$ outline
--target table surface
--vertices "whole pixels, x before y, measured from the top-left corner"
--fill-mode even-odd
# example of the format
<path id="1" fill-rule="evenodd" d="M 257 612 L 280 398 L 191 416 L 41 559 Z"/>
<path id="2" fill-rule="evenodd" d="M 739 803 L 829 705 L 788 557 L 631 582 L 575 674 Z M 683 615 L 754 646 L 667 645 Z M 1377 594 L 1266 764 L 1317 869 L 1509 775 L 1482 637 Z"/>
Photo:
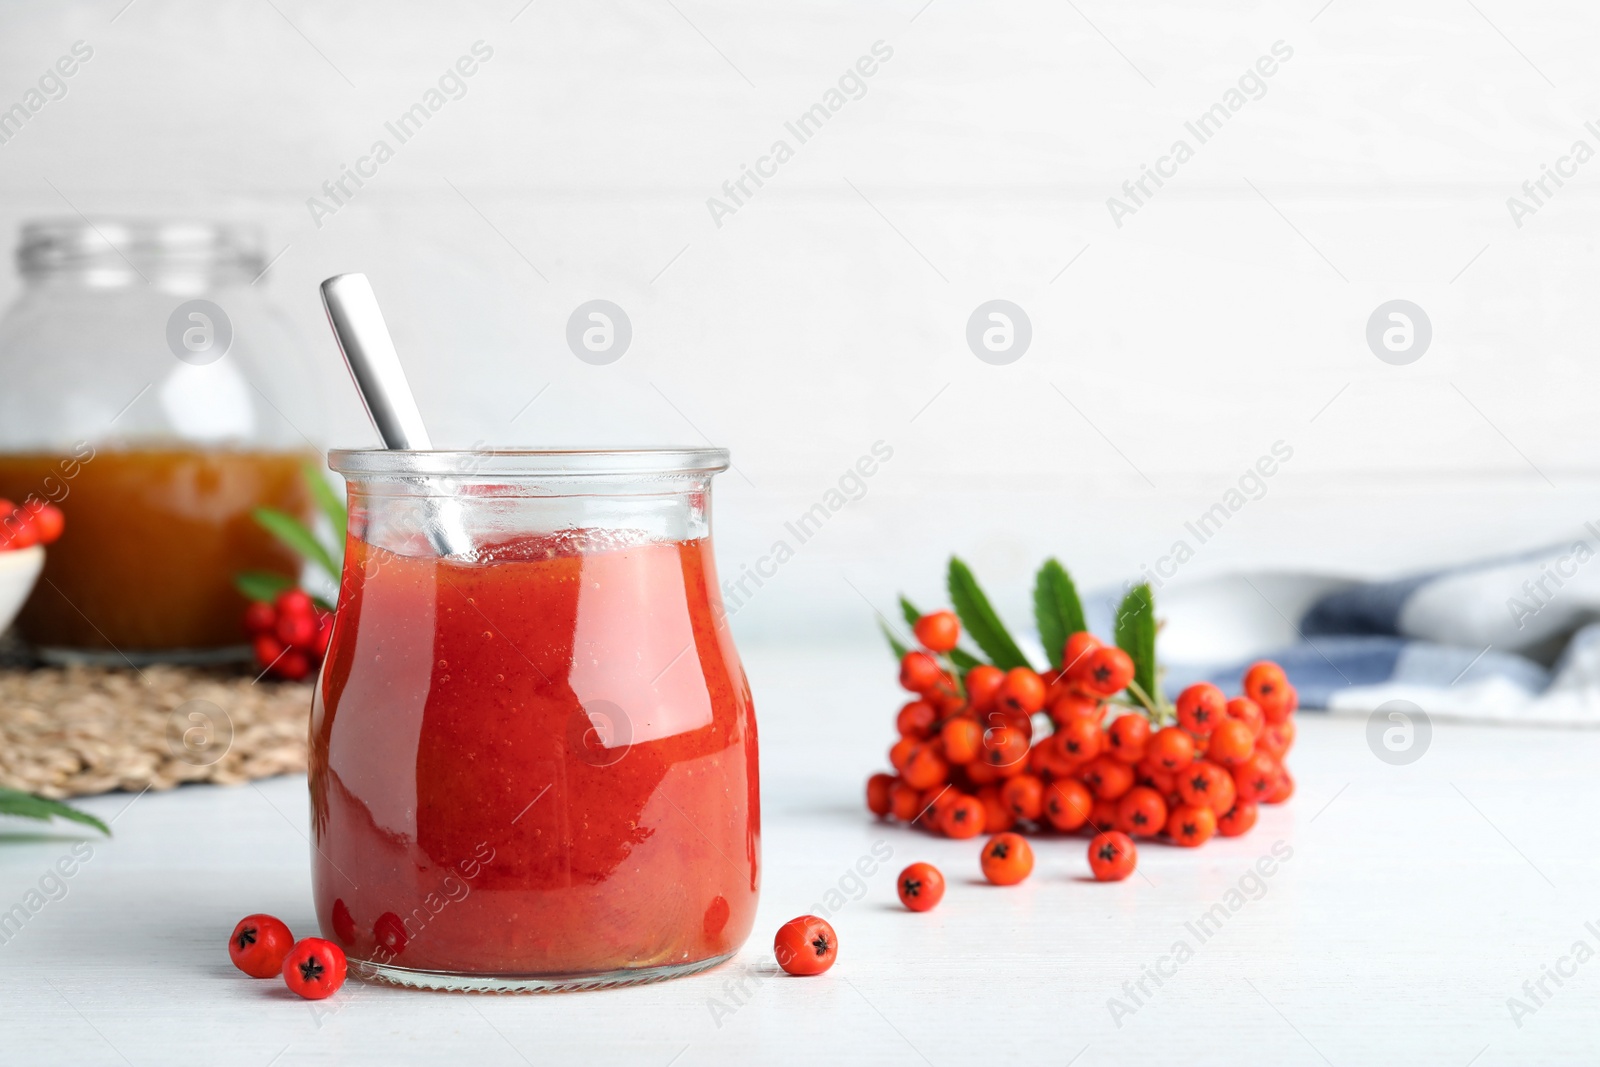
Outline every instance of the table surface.
<path id="1" fill-rule="evenodd" d="M 482 1067 L 553 1062 L 660 1064 L 868 1062 L 940 1065 L 971 1062 L 1110 1063 L 1434 1064 L 1593 1063 L 1600 1053 L 1600 902 L 1594 826 L 1600 733 L 1435 723 L 1428 751 L 1408 766 L 1387 765 L 1368 748 L 1366 719 L 1303 713 L 1291 764 L 1300 785 L 1290 804 L 1266 809 L 1252 834 L 1192 851 L 1141 844 L 1140 873 L 1118 885 L 1089 882 L 1082 837 L 1039 838 L 1035 875 L 1021 887 L 995 888 L 978 881 L 978 842 L 953 842 L 873 821 L 861 808 L 862 780 L 883 761 L 898 700 L 885 655 L 799 649 L 746 654 L 762 720 L 764 879 L 755 935 L 734 961 L 704 975 L 638 988 L 563 995 L 488 996 L 418 992 L 354 983 L 319 1006 L 237 973 L 225 957 L 226 934 L 243 913 L 274 912 L 299 931 L 311 930 L 305 779 L 95 798 L 84 805 L 115 823 L 113 840 L 88 839 L 93 853 L 0 951 L 0 1061 L 35 1064 L 290 1064 L 469 1061 Z M 782 921 L 812 909 L 833 890 L 842 955 L 826 976 L 793 980 L 775 972 L 769 938 Z M 11 821 L 0 827 L 0 909 L 21 901 L 83 837 Z M 919 858 L 939 864 L 951 882 L 942 906 L 919 916 L 897 906 L 894 874 Z M 857 881 L 862 856 L 875 873 Z"/>

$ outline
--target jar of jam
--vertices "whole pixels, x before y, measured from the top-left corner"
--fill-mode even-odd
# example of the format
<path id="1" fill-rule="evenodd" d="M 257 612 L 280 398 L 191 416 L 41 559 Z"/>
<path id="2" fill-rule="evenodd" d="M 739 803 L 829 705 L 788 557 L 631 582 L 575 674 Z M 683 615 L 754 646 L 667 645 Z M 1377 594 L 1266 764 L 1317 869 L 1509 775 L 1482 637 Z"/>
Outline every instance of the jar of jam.
<path id="1" fill-rule="evenodd" d="M 456 990 L 562 990 L 652 981 L 700 971 L 732 956 L 750 933 L 757 901 L 760 833 L 756 726 L 749 689 L 721 605 L 710 536 L 710 479 L 729 464 L 725 450 L 495 453 L 334 451 L 329 462 L 347 479 L 350 515 L 337 618 L 311 712 L 310 757 L 315 905 L 323 934 L 343 946 L 358 974 L 403 985 Z"/>
<path id="2" fill-rule="evenodd" d="M 241 620 L 246 602 L 233 586 L 236 574 L 254 569 L 297 578 L 300 561 L 250 518 L 255 507 L 268 506 L 308 519 L 312 508 L 302 467 L 317 454 L 311 440 L 322 428 L 317 392 L 303 345 L 267 297 L 266 257 L 254 229 L 215 222 L 71 218 L 33 221 L 24 225 L 17 260 L 25 287 L 0 324 L 0 496 L 19 504 L 31 497 L 57 502 L 68 515 L 68 532 L 47 551 L 43 574 L 17 621 L 21 635 L 48 659 L 102 661 L 213 660 L 247 656 Z"/>

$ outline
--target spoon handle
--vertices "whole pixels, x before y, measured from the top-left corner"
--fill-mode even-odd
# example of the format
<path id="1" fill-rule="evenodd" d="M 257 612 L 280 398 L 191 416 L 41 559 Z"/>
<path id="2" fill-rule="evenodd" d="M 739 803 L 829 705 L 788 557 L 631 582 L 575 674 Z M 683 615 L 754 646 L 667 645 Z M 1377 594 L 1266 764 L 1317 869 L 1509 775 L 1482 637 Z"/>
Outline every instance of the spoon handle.
<path id="1" fill-rule="evenodd" d="M 333 276 L 320 283 L 322 300 L 337 341 L 366 409 L 386 448 L 393 450 L 428 450 L 432 445 L 369 279 L 361 272 Z"/>

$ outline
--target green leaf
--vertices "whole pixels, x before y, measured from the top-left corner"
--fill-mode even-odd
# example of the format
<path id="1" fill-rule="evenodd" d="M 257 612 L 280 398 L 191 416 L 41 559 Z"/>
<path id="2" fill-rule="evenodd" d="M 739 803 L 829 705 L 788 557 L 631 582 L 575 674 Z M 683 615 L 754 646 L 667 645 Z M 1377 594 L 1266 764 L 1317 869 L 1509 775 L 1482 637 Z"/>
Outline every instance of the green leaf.
<path id="1" fill-rule="evenodd" d="M 0 814 L 11 815 L 47 821 L 56 816 L 93 827 L 109 837 L 111 833 L 108 826 L 96 817 L 58 801 L 40 797 L 16 790 L 0 787 Z"/>
<path id="2" fill-rule="evenodd" d="M 886 624 L 880 621 L 880 627 L 891 648 L 895 655 L 897 662 L 903 659 L 909 650 L 897 640 Z"/>
<path id="3" fill-rule="evenodd" d="M 326 547 L 296 518 L 279 510 L 267 507 L 258 507 L 251 512 L 255 521 L 292 550 L 321 567 L 337 582 L 341 579 L 339 568 Z"/>
<path id="4" fill-rule="evenodd" d="M 949 562 L 948 584 L 951 601 L 962 624 L 968 634 L 995 666 L 1005 669 L 1029 665 L 1023 654 L 1007 631 L 967 565 L 955 556 Z"/>
<path id="5" fill-rule="evenodd" d="M 918 620 L 922 617 L 922 613 L 903 595 L 899 597 L 899 604 L 901 608 L 902 614 L 908 626 L 914 628 Z"/>
<path id="6" fill-rule="evenodd" d="M 1132 658 L 1135 667 L 1134 682 L 1153 699 L 1160 701 L 1157 686 L 1155 643 L 1156 639 L 1156 623 L 1153 604 L 1153 594 L 1147 582 L 1131 589 L 1123 599 L 1116 613 L 1114 631 L 1116 644 Z"/>
<path id="7" fill-rule="evenodd" d="M 1065 568 L 1053 557 L 1044 563 L 1037 574 L 1034 595 L 1035 614 L 1040 636 L 1052 666 L 1060 670 L 1066 640 L 1069 635 L 1087 629 L 1081 602 L 1074 584 Z"/>
<path id="8" fill-rule="evenodd" d="M 259 571 L 250 571 L 237 574 L 234 580 L 235 587 L 249 600 L 271 603 L 280 592 L 293 587 L 296 583 L 291 579 L 274 573 Z"/>
<path id="9" fill-rule="evenodd" d="M 322 472 L 321 465 L 308 460 L 303 467 L 304 476 L 314 499 L 319 509 L 328 520 L 333 528 L 334 536 L 342 541 L 345 535 L 348 522 L 348 515 L 345 503 L 338 498 L 332 486 Z"/>

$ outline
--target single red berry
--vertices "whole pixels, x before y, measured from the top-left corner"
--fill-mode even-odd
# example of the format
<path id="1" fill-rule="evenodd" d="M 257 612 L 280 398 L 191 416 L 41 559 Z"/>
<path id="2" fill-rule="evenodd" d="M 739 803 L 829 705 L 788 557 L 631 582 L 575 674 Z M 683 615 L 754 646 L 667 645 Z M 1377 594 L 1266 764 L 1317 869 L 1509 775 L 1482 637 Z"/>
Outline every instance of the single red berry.
<path id="1" fill-rule="evenodd" d="M 941 729 L 940 740 L 947 760 L 954 765 L 969 765 L 982 754 L 983 728 L 971 717 L 959 716 L 947 721 Z"/>
<path id="2" fill-rule="evenodd" d="M 263 670 L 273 666 L 286 651 L 284 646 L 273 635 L 263 634 L 256 637 L 252 643 L 257 667 Z"/>
<path id="3" fill-rule="evenodd" d="M 1236 802 L 1258 802 L 1270 794 L 1278 785 L 1279 763 L 1265 751 L 1257 751 L 1247 760 L 1232 771 L 1236 787 Z"/>
<path id="4" fill-rule="evenodd" d="M 1225 715 L 1226 698 L 1219 688 L 1209 683 L 1201 682 L 1185 688 L 1179 695 L 1176 702 L 1176 710 L 1179 723 L 1185 730 L 1197 736 L 1208 736 Z"/>
<path id="5" fill-rule="evenodd" d="M 1168 726 L 1158 731 L 1152 737 L 1146 749 L 1146 757 L 1162 769 L 1173 773 L 1184 770 L 1194 759 L 1195 747 L 1191 736 L 1179 727 Z"/>
<path id="6" fill-rule="evenodd" d="M 283 645 L 302 650 L 309 649 L 314 643 L 316 635 L 316 623 L 313 616 L 280 611 L 274 627 L 274 634 Z"/>
<path id="7" fill-rule="evenodd" d="M 950 767 L 938 753 L 935 745 L 926 743 L 917 743 L 901 772 L 901 776 L 907 783 L 920 790 L 925 790 L 947 782 Z"/>
<path id="8" fill-rule="evenodd" d="M 1218 724 L 1210 738 L 1207 750 L 1207 758 L 1227 767 L 1241 765 L 1253 755 L 1256 741 L 1248 725 L 1242 720 L 1227 718 Z"/>
<path id="9" fill-rule="evenodd" d="M 920 694 L 927 694 L 936 688 L 943 680 L 944 673 L 935 659 L 926 652 L 913 650 L 907 653 L 901 660 L 900 685 L 909 691 Z"/>
<path id="10" fill-rule="evenodd" d="M 1079 780 L 1064 777 L 1053 782 L 1044 790 L 1044 815 L 1055 829 L 1065 832 L 1075 831 L 1083 826 L 1090 816 L 1094 801 L 1089 789 Z"/>
<path id="11" fill-rule="evenodd" d="M 293 936 L 287 925 L 275 917 L 264 914 L 255 914 L 243 918 L 234 928 L 229 944 L 229 955 L 235 966 L 248 975 L 257 978 L 270 978 L 280 973 L 286 956 L 294 946 Z"/>
<path id="12" fill-rule="evenodd" d="M 1063 650 L 1062 673 L 1069 681 L 1081 683 L 1086 676 L 1088 655 L 1101 646 L 1101 642 L 1091 633 L 1084 630 L 1071 634 L 1066 640 Z"/>
<path id="13" fill-rule="evenodd" d="M 275 630 L 277 614 L 272 604 L 253 600 L 247 607 L 244 617 L 244 627 L 251 636 L 271 633 Z"/>
<path id="14" fill-rule="evenodd" d="M 909 823 L 917 817 L 922 808 L 921 792 L 902 781 L 896 780 L 890 788 L 891 813 L 896 820 Z"/>
<path id="15" fill-rule="evenodd" d="M 1026 667 L 1016 667 L 1007 672 L 997 694 L 997 707 L 1029 716 L 1043 707 L 1046 690 L 1045 683 L 1037 673 Z"/>
<path id="16" fill-rule="evenodd" d="M 309 595 L 299 588 L 290 588 L 279 593 L 275 600 L 275 606 L 280 615 L 285 614 L 312 618 L 315 610 L 315 605 Z"/>
<path id="17" fill-rule="evenodd" d="M 1026 879 L 1034 867 L 1034 857 L 1031 847 L 1025 839 L 1017 833 L 1000 833 L 988 841 L 981 855 L 981 866 L 984 876 L 992 883 L 998 885 L 1014 885 Z"/>
<path id="18" fill-rule="evenodd" d="M 941 902 L 945 889 L 945 879 L 937 867 L 924 862 L 917 862 L 908 866 L 900 873 L 897 883 L 897 891 L 902 904 L 909 910 L 916 912 L 929 911 Z"/>
<path id="19" fill-rule="evenodd" d="M 307 677 L 311 670 L 311 664 L 305 652 L 298 649 L 291 649 L 278 659 L 274 671 L 280 677 L 289 681 L 299 681 Z"/>
<path id="20" fill-rule="evenodd" d="M 1280 723 L 1288 721 L 1298 706 L 1298 694 L 1293 684 L 1284 685 L 1283 693 L 1277 701 L 1256 701 L 1261 707 L 1265 718 L 1268 723 Z"/>
<path id="21" fill-rule="evenodd" d="M 289 989 L 303 998 L 313 1000 L 325 999 L 341 987 L 346 977 L 347 963 L 345 953 L 337 944 L 318 937 L 308 937 L 296 943 L 283 960 L 281 972 Z"/>
<path id="22" fill-rule="evenodd" d="M 1272 804 L 1282 803 L 1291 798 L 1295 790 L 1295 783 L 1293 778 L 1286 768 L 1280 765 L 1277 782 L 1272 792 L 1262 798 L 1262 802 Z"/>
<path id="23" fill-rule="evenodd" d="M 1115 718 L 1107 732 L 1108 752 L 1120 761 L 1131 764 L 1138 763 L 1143 757 L 1152 732 L 1149 720 L 1140 713 L 1127 713 Z"/>
<path id="24" fill-rule="evenodd" d="M 1102 705 L 1099 697 L 1072 690 L 1066 690 L 1049 699 L 1047 712 L 1053 723 L 1060 728 L 1073 721 L 1084 720 L 1090 721 L 1098 726 L 1103 718 Z"/>
<path id="25" fill-rule="evenodd" d="M 1088 860 L 1095 879 L 1101 881 L 1119 881 L 1125 879 L 1134 871 L 1137 861 L 1137 852 L 1133 841 L 1125 832 L 1110 830 L 1097 834 L 1090 842 L 1088 848 Z"/>
<path id="26" fill-rule="evenodd" d="M 917 640 L 928 650 L 939 653 L 947 653 L 956 647 L 960 631 L 959 623 L 956 616 L 951 611 L 940 611 L 921 616 L 914 625 L 913 631 Z"/>
<path id="27" fill-rule="evenodd" d="M 1178 844 L 1184 847 L 1199 847 L 1213 836 L 1217 827 L 1216 817 L 1212 808 L 1180 803 L 1170 814 L 1166 829 L 1169 836 Z"/>
<path id="28" fill-rule="evenodd" d="M 931 736 L 938 713 L 932 704 L 926 700 L 920 699 L 906 703 L 896 715 L 896 727 L 901 736 L 922 740 Z"/>
<path id="29" fill-rule="evenodd" d="M 1012 810 L 1005 802 L 1001 795 L 999 784 L 992 783 L 979 788 L 977 798 L 984 811 L 984 832 L 992 834 L 1010 830 L 1016 825 L 1017 819 Z"/>
<path id="30" fill-rule="evenodd" d="M 32 522 L 37 532 L 39 542 L 46 545 L 54 543 L 61 535 L 64 529 L 64 516 L 61 510 L 55 505 L 38 501 L 36 497 L 30 501 L 28 506 L 32 515 Z"/>
<path id="31" fill-rule="evenodd" d="M 39 542 L 39 533 L 30 516 L 22 509 L 16 509 L 4 519 L 3 533 L 9 535 L 9 543 L 11 548 L 19 550 L 31 547 Z"/>
<path id="32" fill-rule="evenodd" d="M 1128 765 L 1108 756 L 1099 756 L 1085 765 L 1082 771 L 1082 778 L 1097 798 L 1105 800 L 1117 800 L 1130 790 L 1134 783 L 1133 771 Z"/>
<path id="33" fill-rule="evenodd" d="M 972 708 L 978 711 L 986 711 L 992 705 L 1005 678 L 1005 673 L 998 668 L 988 664 L 980 664 L 972 668 L 966 675 L 965 686 L 969 702 Z"/>
<path id="34" fill-rule="evenodd" d="M 1114 646 L 1103 646 L 1088 654 L 1084 684 L 1095 692 L 1105 696 L 1111 696 L 1126 688 L 1134 676 L 1134 663 L 1126 651 Z"/>
<path id="35" fill-rule="evenodd" d="M 895 776 L 885 773 L 877 773 L 869 777 L 866 789 L 868 810 L 875 816 L 884 817 L 890 814 L 891 810 L 890 790 L 897 780 Z"/>
<path id="36" fill-rule="evenodd" d="M 1081 764 L 1101 754 L 1104 743 L 1103 731 L 1094 721 L 1077 719 L 1066 724 L 1054 735 L 1061 757 L 1070 763 Z"/>
<path id="37" fill-rule="evenodd" d="M 1033 822 L 1040 818 L 1043 808 L 1044 785 L 1042 780 L 1034 774 L 1024 773 L 1008 779 L 1001 788 L 1000 795 L 1003 802 L 1015 818 Z"/>
<path id="38" fill-rule="evenodd" d="M 955 839 L 969 839 L 983 832 L 985 825 L 985 809 L 983 803 L 975 796 L 961 795 L 946 805 L 940 816 L 940 830 L 948 836 Z"/>
<path id="39" fill-rule="evenodd" d="M 1228 701 L 1225 708 L 1225 718 L 1243 723 L 1250 729 L 1252 738 L 1258 737 L 1266 724 L 1263 710 L 1255 701 L 1247 697 L 1237 697 Z"/>
<path id="40" fill-rule="evenodd" d="M 1296 731 L 1293 719 L 1288 717 L 1284 721 L 1275 723 L 1269 722 L 1265 725 L 1260 736 L 1257 740 L 1257 752 L 1264 752 L 1281 761 L 1292 747 Z"/>
<path id="41" fill-rule="evenodd" d="M 774 952 L 780 967 L 789 974 L 799 976 L 811 976 L 823 973 L 834 964 L 837 953 L 837 936 L 828 921 L 816 916 L 806 915 L 791 920 L 779 928 L 774 943 Z"/>
<path id="42" fill-rule="evenodd" d="M 1217 820 L 1217 833 L 1225 837 L 1236 837 L 1245 834 L 1255 825 L 1258 817 L 1258 808 L 1256 803 L 1240 799 L 1236 801 L 1234 806 Z"/>
<path id="43" fill-rule="evenodd" d="M 1025 762 L 1030 752 L 1028 737 L 1019 730 L 1010 726 L 997 726 L 984 731 L 982 742 L 982 761 L 1002 771 L 1014 767 L 1025 770 Z"/>
<path id="44" fill-rule="evenodd" d="M 1284 671 L 1279 665 L 1271 661 L 1261 661 L 1254 664 L 1246 671 L 1243 681 L 1243 688 L 1246 696 L 1262 705 L 1280 703 L 1284 692 L 1289 683 Z"/>
<path id="45" fill-rule="evenodd" d="M 1151 787 L 1136 786 L 1123 795 L 1118 802 L 1116 828 L 1131 836 L 1149 837 L 1157 834 L 1165 827 L 1168 814 L 1167 806 L 1161 794 Z"/>
<path id="46" fill-rule="evenodd" d="M 1208 760 L 1200 760 L 1177 775 L 1177 790 L 1187 805 L 1208 807 L 1215 813 L 1225 812 L 1232 807 L 1237 795 L 1236 788 L 1232 775 L 1222 767 Z"/>

